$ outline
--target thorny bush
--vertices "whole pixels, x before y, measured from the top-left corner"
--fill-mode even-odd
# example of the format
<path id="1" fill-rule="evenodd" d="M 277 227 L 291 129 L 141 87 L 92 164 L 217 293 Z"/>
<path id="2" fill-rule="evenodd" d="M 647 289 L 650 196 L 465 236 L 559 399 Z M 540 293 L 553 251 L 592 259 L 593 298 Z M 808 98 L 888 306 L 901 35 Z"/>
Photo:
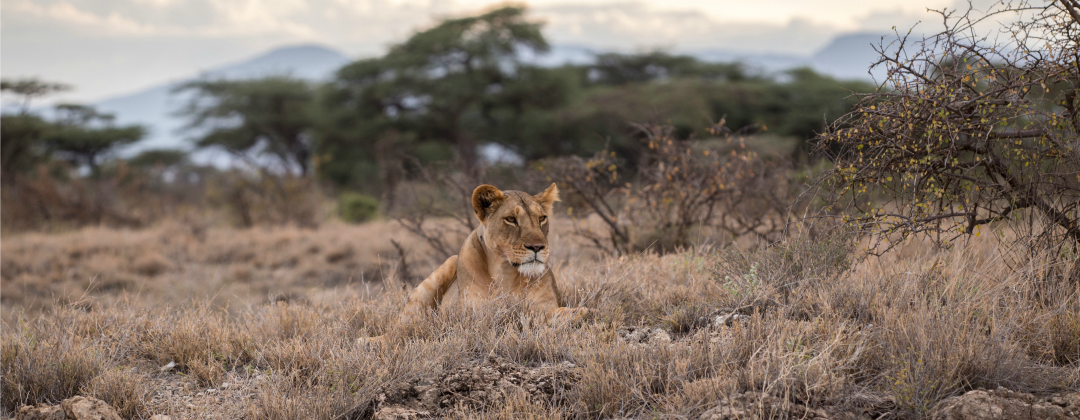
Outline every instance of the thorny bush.
<path id="1" fill-rule="evenodd" d="M 721 122 L 708 130 L 710 134 L 725 138 L 728 147 L 711 149 L 696 141 L 675 139 L 672 126 L 635 125 L 642 134 L 647 150 L 640 168 L 636 168 L 634 179 L 624 181 L 619 175 L 628 168 L 620 168 L 620 162 L 614 152 L 604 150 L 587 159 L 576 157 L 562 158 L 546 162 L 542 170 L 567 193 L 567 212 L 578 219 L 576 233 L 586 238 L 597 247 L 617 255 L 635 253 L 650 248 L 666 252 L 710 242 L 747 238 L 768 243 L 778 240 L 788 225 L 794 197 L 790 161 L 764 159 L 745 147 L 745 138 L 733 135 Z M 597 231 L 589 220 L 593 215 L 601 221 L 606 231 Z"/>
<path id="2" fill-rule="evenodd" d="M 974 11 L 938 11 L 945 23 L 944 31 L 913 43 L 901 36 L 893 46 L 880 46 L 878 64 L 887 67 L 888 76 L 877 92 L 861 95 L 855 110 L 837 121 L 819 143 L 822 151 L 837 150 L 835 167 L 827 175 L 825 185 L 835 209 L 852 209 L 846 220 L 876 237 L 871 246 L 872 252 L 884 252 L 911 235 L 926 234 L 942 245 L 962 235 L 980 235 L 980 228 L 1002 221 L 1010 222 L 1016 243 L 1043 243 L 1027 249 L 1058 248 L 1069 254 L 1080 242 L 1080 75 L 1080 4 L 1070 0 L 1034 5 L 1026 1 L 1004 3 L 980 16 Z M 978 33 L 989 21 L 1019 17 L 1003 26 L 1003 40 Z"/>

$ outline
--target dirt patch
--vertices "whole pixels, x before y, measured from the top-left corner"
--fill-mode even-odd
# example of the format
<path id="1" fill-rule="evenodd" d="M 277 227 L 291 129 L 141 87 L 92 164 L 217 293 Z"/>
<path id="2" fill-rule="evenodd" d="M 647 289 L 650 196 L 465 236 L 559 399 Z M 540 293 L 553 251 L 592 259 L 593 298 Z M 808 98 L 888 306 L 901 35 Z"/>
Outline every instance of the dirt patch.
<path id="1" fill-rule="evenodd" d="M 819 419 L 825 419 L 829 416 L 824 410 L 814 409 L 763 393 L 757 392 L 750 392 L 728 398 L 724 398 L 713 408 L 702 414 L 701 420 L 767 419 L 780 418 Z"/>
<path id="2" fill-rule="evenodd" d="M 812 408 L 761 392 L 747 392 L 722 399 L 711 409 L 701 415 L 700 420 L 747 420 L 770 419 L 804 419 L 865 420 L 880 418 L 878 410 L 872 409 L 859 409 L 832 407 L 826 407 Z"/>
<path id="3" fill-rule="evenodd" d="M 992 390 L 978 390 L 970 391 L 961 396 L 948 398 L 936 404 L 927 417 L 934 420 L 972 420 L 995 419 L 1040 419 L 1061 420 L 1080 419 L 1080 392 L 1062 393 L 1040 398 L 1030 394 L 1011 391 L 1003 388 Z"/>
<path id="4" fill-rule="evenodd" d="M 403 419 L 445 415 L 449 410 L 458 409 L 481 410 L 485 408 L 498 406 L 508 397 L 516 393 L 522 393 L 531 399 L 549 400 L 570 389 L 581 377 L 574 363 L 566 362 L 530 367 L 523 366 L 501 358 L 491 357 L 486 360 L 452 369 L 433 380 L 418 380 L 387 390 L 377 398 L 375 418 L 380 419 Z"/>
<path id="5" fill-rule="evenodd" d="M 176 374 L 164 374 L 154 384 L 154 391 L 148 405 L 149 411 L 153 413 L 164 414 L 175 420 L 200 419 L 231 419 L 244 418 L 246 407 L 256 400 L 256 391 L 260 383 L 265 382 L 266 376 L 256 371 L 249 374 L 234 372 L 227 373 L 220 384 L 212 388 L 203 388 L 198 386 L 195 380 L 187 376 Z"/>

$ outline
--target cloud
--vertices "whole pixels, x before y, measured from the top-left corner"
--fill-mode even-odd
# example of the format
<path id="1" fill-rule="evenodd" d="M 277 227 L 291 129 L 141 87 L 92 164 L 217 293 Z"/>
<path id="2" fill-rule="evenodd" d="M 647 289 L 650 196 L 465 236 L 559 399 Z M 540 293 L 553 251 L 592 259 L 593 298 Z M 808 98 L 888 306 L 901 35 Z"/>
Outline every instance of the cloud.
<path id="1" fill-rule="evenodd" d="M 155 29 L 114 12 L 100 15 L 80 9 L 68 2 L 63 1 L 44 4 L 25 0 L 10 0 L 0 4 L 5 15 L 14 15 L 20 18 L 46 21 L 97 29 L 108 33 L 122 35 L 155 33 Z"/>
<path id="2" fill-rule="evenodd" d="M 240 60 L 276 46 L 314 42 L 334 47 L 354 56 L 370 56 L 447 16 L 459 16 L 499 4 L 505 0 L 37 0 L 5 0 L 0 3 L 0 41 L 3 53 L 0 70 L 6 76 L 35 76 L 74 84 L 78 88 L 69 98 L 83 100 L 133 90 L 149 84 L 186 76 L 216 65 Z M 820 18 L 788 18 L 778 15 L 767 21 L 750 20 L 768 8 L 791 12 L 787 6 L 807 9 L 793 0 L 768 0 L 752 5 L 714 0 L 703 0 L 696 4 L 663 2 L 656 0 L 533 0 L 532 16 L 546 21 L 545 34 L 552 43 L 628 51 L 648 49 L 751 51 L 807 55 L 849 27 L 844 23 L 830 23 Z M 864 6 L 871 26 L 885 26 L 890 20 L 889 12 L 873 14 L 873 8 L 886 6 Z M 846 22 L 855 12 L 848 3 L 857 0 L 839 0 L 830 6 L 845 13 L 836 20 Z M 880 0 L 887 6 L 900 0 Z"/>
<path id="3" fill-rule="evenodd" d="M 564 43 L 623 50 L 646 49 L 661 47 L 684 50 L 701 49 L 725 49 L 729 50 L 803 54 L 824 44 L 839 31 L 835 27 L 813 24 L 803 19 L 794 19 L 785 24 L 744 22 L 719 20 L 696 10 L 672 10 L 660 9 L 641 2 L 624 2 L 599 5 L 560 5 L 536 7 L 533 13 L 547 21 L 546 33 L 553 43 Z"/>

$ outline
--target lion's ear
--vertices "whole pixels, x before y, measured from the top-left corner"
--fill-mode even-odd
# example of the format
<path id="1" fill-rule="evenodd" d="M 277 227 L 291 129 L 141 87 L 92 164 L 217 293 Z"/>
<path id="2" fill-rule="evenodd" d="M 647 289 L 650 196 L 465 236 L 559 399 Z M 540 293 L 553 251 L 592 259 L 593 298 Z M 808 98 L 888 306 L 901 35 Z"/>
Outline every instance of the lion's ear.
<path id="1" fill-rule="evenodd" d="M 485 184 L 478 187 L 474 190 L 472 197 L 472 202 L 475 214 L 482 223 L 485 219 L 504 198 L 503 193 L 494 186 Z"/>
<path id="2" fill-rule="evenodd" d="M 561 201 L 559 195 L 559 191 L 555 183 L 553 183 L 543 192 L 534 196 L 535 199 L 545 208 L 546 212 L 550 214 L 552 211 L 553 203 L 556 202 Z"/>

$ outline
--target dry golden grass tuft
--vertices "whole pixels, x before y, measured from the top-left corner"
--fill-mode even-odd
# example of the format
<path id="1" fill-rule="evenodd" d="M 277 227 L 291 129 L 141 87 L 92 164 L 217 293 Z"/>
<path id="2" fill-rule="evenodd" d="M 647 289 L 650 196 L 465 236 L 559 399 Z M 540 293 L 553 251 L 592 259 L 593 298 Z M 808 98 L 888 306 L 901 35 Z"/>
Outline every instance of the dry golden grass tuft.
<path id="1" fill-rule="evenodd" d="M 152 386 L 145 373 L 135 373 L 130 370 L 118 369 L 104 372 L 96 377 L 83 388 L 82 393 L 102 400 L 117 410 L 118 414 L 126 418 L 147 418 L 151 416 L 147 408 L 152 390 Z"/>
<path id="2" fill-rule="evenodd" d="M 937 401 L 982 386 L 1040 393 L 1080 387 L 1080 287 L 1046 274 L 1055 272 L 1036 258 L 1009 268 L 993 240 L 977 239 L 947 251 L 916 243 L 885 257 L 854 259 L 850 241 L 842 237 L 794 240 L 754 251 L 722 250 L 596 259 L 563 255 L 556 271 L 568 305 L 594 308 L 597 316 L 579 325 L 546 321 L 520 302 L 500 298 L 480 308 L 428 313 L 402 323 L 392 323 L 407 294 L 393 269 L 382 270 L 378 292 L 364 293 L 362 285 L 344 289 L 329 281 L 302 289 L 304 299 L 271 299 L 265 296 L 308 283 L 301 266 L 324 273 L 369 260 L 393 231 L 379 224 L 344 232 L 342 228 L 209 232 L 204 243 L 165 235 L 169 228 L 136 232 L 98 230 L 61 239 L 34 236 L 4 240 L 4 288 L 25 283 L 20 300 L 54 284 L 46 276 L 34 283 L 33 273 L 84 269 L 91 264 L 113 264 L 120 273 L 135 256 L 159 254 L 170 261 L 152 280 L 136 277 L 143 292 L 84 304 L 76 298 L 20 318 L 15 310 L 3 326 L 3 414 L 21 404 L 62 399 L 80 393 L 98 395 L 134 419 L 160 413 L 179 418 L 224 418 L 237 411 L 252 419 L 365 418 L 394 410 L 456 418 L 521 418 L 697 417 L 724 401 L 767 398 L 808 409 L 870 417 L 919 418 Z M 389 333 L 389 346 L 357 346 L 357 337 Z M 208 272 L 245 276 L 225 287 Z M 760 408 L 778 419 L 795 414 L 783 408 Z"/>
<path id="3" fill-rule="evenodd" d="M 60 234 L 29 233 L 3 236 L 0 260 L 1 318 L 10 323 L 21 313 L 32 315 L 51 312 L 58 304 L 75 304 L 91 307 L 109 306 L 126 300 L 160 305 L 181 304 L 193 300 L 216 306 L 257 305 L 268 301 L 297 299 L 338 301 L 342 296 L 377 295 L 381 292 L 381 279 L 398 264 L 398 253 L 387 238 L 407 236 L 400 229 L 388 223 L 375 223 L 359 226 L 331 222 L 318 229 L 287 227 L 240 229 L 224 228 L 199 230 L 180 222 L 169 222 L 157 227 L 143 230 L 119 230 L 104 228 L 88 228 Z M 411 271 L 429 270 L 433 263 L 425 258 L 410 258 Z M 409 250 L 421 255 L 426 249 L 418 242 L 401 240 Z"/>

